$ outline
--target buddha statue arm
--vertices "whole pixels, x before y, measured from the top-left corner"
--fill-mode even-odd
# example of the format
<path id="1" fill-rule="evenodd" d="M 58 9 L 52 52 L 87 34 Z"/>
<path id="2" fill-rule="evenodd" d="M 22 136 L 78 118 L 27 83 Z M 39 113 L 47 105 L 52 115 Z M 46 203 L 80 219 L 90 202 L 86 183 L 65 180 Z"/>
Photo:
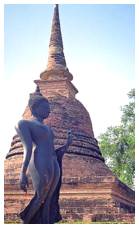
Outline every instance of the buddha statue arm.
<path id="1" fill-rule="evenodd" d="M 29 128 L 28 122 L 24 120 L 20 120 L 17 125 L 16 130 L 23 144 L 24 150 L 24 157 L 22 166 L 20 176 L 20 187 L 23 191 L 27 192 L 28 183 L 28 179 L 26 173 L 31 157 L 32 153 L 32 141 L 31 134 Z"/>
<path id="2" fill-rule="evenodd" d="M 63 156 L 65 152 L 71 144 L 72 142 L 73 137 L 71 132 L 69 129 L 68 134 L 67 140 L 66 144 L 61 147 L 57 149 L 56 149 L 55 153 L 56 151 L 57 157 L 61 156 L 59 157 L 63 157 Z"/>

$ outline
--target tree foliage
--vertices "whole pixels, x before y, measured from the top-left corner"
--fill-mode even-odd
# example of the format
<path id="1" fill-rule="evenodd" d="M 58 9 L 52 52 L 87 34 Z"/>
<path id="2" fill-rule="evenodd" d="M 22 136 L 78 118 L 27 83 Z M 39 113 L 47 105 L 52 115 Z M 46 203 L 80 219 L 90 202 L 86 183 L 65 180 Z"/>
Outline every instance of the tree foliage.
<path id="1" fill-rule="evenodd" d="M 122 114 L 121 119 L 121 123 L 119 126 L 111 127 L 108 128 L 105 133 L 100 135 L 99 138 L 99 142 L 100 148 L 105 159 L 106 159 L 106 163 L 122 182 L 126 183 L 130 187 L 134 188 L 135 163 L 135 89 L 132 89 L 128 94 L 129 99 L 129 103 L 121 108 Z"/>

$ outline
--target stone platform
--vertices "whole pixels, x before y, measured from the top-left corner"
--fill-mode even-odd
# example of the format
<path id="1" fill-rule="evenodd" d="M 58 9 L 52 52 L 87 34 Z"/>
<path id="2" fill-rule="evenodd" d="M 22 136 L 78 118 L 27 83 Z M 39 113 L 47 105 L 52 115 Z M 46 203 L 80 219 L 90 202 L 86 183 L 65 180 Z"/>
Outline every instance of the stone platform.
<path id="1" fill-rule="evenodd" d="M 65 154 L 63 162 L 63 176 L 61 192 L 60 197 L 60 208 L 63 220 L 66 221 L 70 221 L 79 220 L 88 222 L 93 221 L 119 221 L 120 218 L 123 221 L 122 217 L 127 218 L 125 214 L 130 213 L 130 217 L 134 217 L 134 192 L 129 188 L 118 180 L 111 172 L 103 162 L 96 159 L 85 156 L 76 155 L 70 154 Z M 22 193 L 19 188 L 19 179 L 18 179 L 20 168 L 19 161 L 23 160 L 21 155 L 17 155 L 8 159 L 9 172 L 11 172 L 10 178 L 6 184 L 5 182 L 5 222 L 10 220 L 15 221 L 21 222 L 18 217 L 17 214 L 26 206 L 33 194 L 31 182 L 29 191 L 27 195 Z M 13 171 L 16 169 L 17 172 Z"/>

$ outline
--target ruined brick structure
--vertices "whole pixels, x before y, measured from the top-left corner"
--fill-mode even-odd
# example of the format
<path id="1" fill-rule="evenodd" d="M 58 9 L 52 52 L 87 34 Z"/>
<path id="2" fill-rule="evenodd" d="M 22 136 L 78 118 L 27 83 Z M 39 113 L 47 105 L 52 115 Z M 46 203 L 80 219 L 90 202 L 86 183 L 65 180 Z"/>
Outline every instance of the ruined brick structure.
<path id="1" fill-rule="evenodd" d="M 52 24 L 52 28 L 49 47 L 49 53 L 47 69 L 40 75 L 40 80 L 36 80 L 35 83 L 39 86 L 41 93 L 49 99 L 51 109 L 51 113 L 46 122 L 53 129 L 55 136 L 55 148 L 59 147 L 65 143 L 66 139 L 67 130 L 72 128 L 73 136 L 73 142 L 64 156 L 63 163 L 63 171 L 62 186 L 60 196 L 60 207 L 63 220 L 78 220 L 93 221 L 110 220 L 115 221 L 120 220 L 128 220 L 134 222 L 133 216 L 134 210 L 134 191 L 121 182 L 117 178 L 106 165 L 101 153 L 96 139 L 95 139 L 89 114 L 85 108 L 75 97 L 77 90 L 71 81 L 73 77 L 67 67 L 63 50 L 63 45 L 60 26 L 58 6 L 57 4 L 54 9 L 54 14 Z M 5 161 L 5 222 L 9 220 L 17 220 L 21 222 L 17 216 L 17 215 L 25 206 L 33 195 L 31 182 L 27 196 L 19 188 L 19 176 L 22 160 L 23 148 L 18 135 L 14 135 L 10 150 Z M 31 119 L 32 117 L 29 109 L 27 106 L 22 118 L 27 119 Z"/>

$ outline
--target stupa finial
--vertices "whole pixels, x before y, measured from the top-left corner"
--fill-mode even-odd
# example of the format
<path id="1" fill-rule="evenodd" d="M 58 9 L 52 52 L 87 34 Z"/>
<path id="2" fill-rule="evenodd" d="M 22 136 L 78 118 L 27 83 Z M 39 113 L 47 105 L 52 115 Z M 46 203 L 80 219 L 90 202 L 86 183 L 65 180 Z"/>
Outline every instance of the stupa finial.
<path id="1" fill-rule="evenodd" d="M 66 63 L 64 54 L 63 49 L 63 45 L 61 29 L 59 15 L 59 8 L 58 4 L 55 4 L 54 7 L 54 11 L 52 23 L 51 33 L 49 47 L 49 52 L 48 59 L 47 70 L 52 69 L 53 69 L 58 66 L 66 67 Z"/>

